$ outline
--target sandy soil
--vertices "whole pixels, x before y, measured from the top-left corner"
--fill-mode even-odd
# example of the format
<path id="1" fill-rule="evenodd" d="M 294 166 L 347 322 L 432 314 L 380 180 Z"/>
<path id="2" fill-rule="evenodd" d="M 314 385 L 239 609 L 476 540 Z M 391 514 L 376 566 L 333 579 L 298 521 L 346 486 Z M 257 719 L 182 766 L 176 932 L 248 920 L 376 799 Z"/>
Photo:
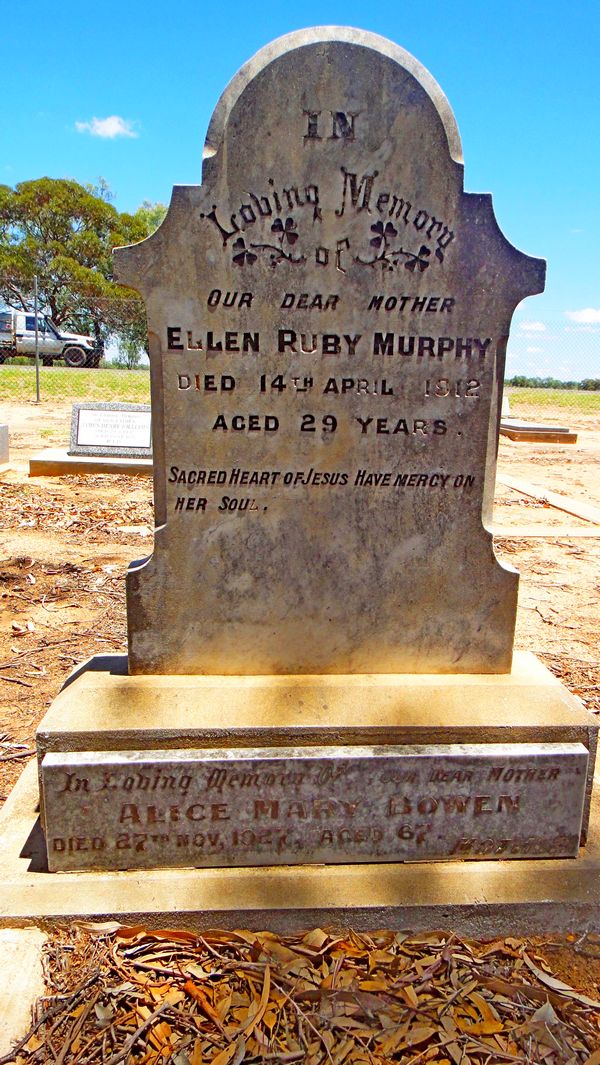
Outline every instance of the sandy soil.
<path id="1" fill-rule="evenodd" d="M 72 668 L 93 653 L 125 651 L 126 645 L 124 577 L 129 562 L 152 552 L 152 495 L 150 479 L 115 476 L 44 478 L 28 479 L 28 457 L 43 447 L 68 445 L 71 403 L 6 403 L 0 407 L 0 421 L 10 424 L 11 469 L 0 477 L 0 708 L 0 802 L 4 800 L 33 749 L 36 726 Z M 593 710 L 600 713 L 600 694 L 598 593 L 600 589 L 600 526 L 548 505 L 543 492 L 553 492 L 600 507 L 600 417 L 580 415 L 569 421 L 580 433 L 578 445 L 545 445 L 500 441 L 499 474 L 528 481 L 539 489 L 540 498 L 531 498 L 498 484 L 493 524 L 503 532 L 496 540 L 497 555 L 518 569 L 521 575 L 516 647 L 534 651 Z M 544 412 L 544 421 L 565 422 L 564 412 Z"/>

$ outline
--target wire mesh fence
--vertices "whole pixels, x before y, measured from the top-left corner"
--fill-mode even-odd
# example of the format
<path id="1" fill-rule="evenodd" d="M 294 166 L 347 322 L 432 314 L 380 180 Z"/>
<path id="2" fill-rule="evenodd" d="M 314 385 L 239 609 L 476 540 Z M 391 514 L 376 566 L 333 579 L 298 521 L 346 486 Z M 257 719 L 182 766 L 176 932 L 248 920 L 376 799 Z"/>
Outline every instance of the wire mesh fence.
<path id="1" fill-rule="evenodd" d="M 523 411 L 534 407 L 542 408 L 558 405 L 574 412 L 587 413 L 600 412 L 600 311 L 589 308 L 583 310 L 544 316 L 543 320 L 521 319 L 514 322 L 508 344 L 505 377 L 505 395 Z"/>
<path id="2" fill-rule="evenodd" d="M 102 364 L 96 369 L 75 369 L 57 364 L 50 367 L 40 367 L 39 382 L 40 401 L 96 401 L 150 403 L 150 375 L 148 366 L 130 370 Z M 0 366 L 0 402 L 28 403 L 36 401 L 36 377 L 34 365 L 23 365 L 23 360 L 15 360 Z"/>
<path id="3" fill-rule="evenodd" d="M 514 322 L 508 344 L 505 377 L 505 392 L 513 413 L 526 415 L 528 409 L 561 407 L 576 413 L 600 413 L 600 319 L 600 312 L 588 310 L 573 313 L 577 318 L 570 319 L 566 314 L 545 317 L 544 321 L 524 320 Z M 149 367 L 140 347 L 136 356 L 119 350 L 118 333 L 113 333 L 95 352 L 96 357 L 69 365 L 67 344 L 41 330 L 38 337 L 39 357 L 38 374 L 32 354 L 17 354 L 2 345 L 2 315 L 8 313 L 0 307 L 0 402 L 28 402 L 36 400 L 38 387 L 40 400 L 85 400 L 150 403 Z M 102 296 L 95 299 L 108 324 L 126 320 L 133 312 L 140 313 L 140 300 Z M 68 333 L 71 326 L 60 326 L 57 332 Z"/>
<path id="4" fill-rule="evenodd" d="M 64 400 L 124 401 L 146 403 L 150 401 L 149 367 L 143 348 L 144 324 L 144 304 L 139 298 L 95 294 L 92 299 L 75 290 L 76 306 L 69 316 L 54 319 L 42 302 L 38 307 L 33 303 L 0 307 L 0 402 L 18 402 Z"/>

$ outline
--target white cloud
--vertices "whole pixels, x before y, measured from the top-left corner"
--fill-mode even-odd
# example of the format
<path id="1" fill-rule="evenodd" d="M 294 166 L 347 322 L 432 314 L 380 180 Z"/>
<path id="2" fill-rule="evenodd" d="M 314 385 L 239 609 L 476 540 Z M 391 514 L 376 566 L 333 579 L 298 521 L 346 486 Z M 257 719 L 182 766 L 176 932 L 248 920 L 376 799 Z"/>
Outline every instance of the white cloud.
<path id="1" fill-rule="evenodd" d="M 531 332 L 546 332 L 546 326 L 544 322 L 538 321 L 524 321 L 519 323 L 519 327 L 522 331 Z"/>
<path id="2" fill-rule="evenodd" d="M 91 121 L 87 122 L 75 121 L 75 127 L 78 133 L 88 133 L 93 136 L 108 139 L 112 139 L 119 137 L 135 138 L 139 136 L 132 127 L 132 122 L 117 115 L 113 115 L 105 118 L 101 118 L 93 117 Z"/>
<path id="3" fill-rule="evenodd" d="M 591 324 L 600 323 L 600 308 L 583 308 L 583 309 L 565 312 L 566 317 L 575 322 L 582 324 Z"/>
<path id="4" fill-rule="evenodd" d="M 544 349 L 540 347 L 536 346 L 527 346 L 526 348 L 526 352 L 531 353 L 539 353 L 543 352 Z"/>

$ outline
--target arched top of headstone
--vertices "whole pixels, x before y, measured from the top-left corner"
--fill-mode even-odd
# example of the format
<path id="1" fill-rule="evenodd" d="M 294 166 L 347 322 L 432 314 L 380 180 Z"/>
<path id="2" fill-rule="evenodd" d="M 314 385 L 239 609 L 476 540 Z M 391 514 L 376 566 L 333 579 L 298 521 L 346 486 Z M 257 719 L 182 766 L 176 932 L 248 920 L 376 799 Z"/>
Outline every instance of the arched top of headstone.
<path id="1" fill-rule="evenodd" d="M 262 48 L 238 70 L 223 92 L 212 115 L 205 142 L 203 176 L 207 161 L 217 154 L 224 138 L 230 114 L 252 81 L 273 64 L 285 62 L 292 52 L 297 54 L 300 49 L 318 50 L 324 44 L 345 46 L 347 51 L 356 53 L 358 49 L 371 53 L 370 60 L 390 60 L 414 79 L 429 98 L 441 121 L 446 135 L 450 156 L 456 162 L 463 163 L 462 145 L 457 123 L 447 98 L 429 71 L 406 50 L 383 36 L 363 30 L 344 26 L 320 26 L 295 31 L 278 38 Z M 355 56 L 348 54 L 348 62 L 350 67 Z"/>

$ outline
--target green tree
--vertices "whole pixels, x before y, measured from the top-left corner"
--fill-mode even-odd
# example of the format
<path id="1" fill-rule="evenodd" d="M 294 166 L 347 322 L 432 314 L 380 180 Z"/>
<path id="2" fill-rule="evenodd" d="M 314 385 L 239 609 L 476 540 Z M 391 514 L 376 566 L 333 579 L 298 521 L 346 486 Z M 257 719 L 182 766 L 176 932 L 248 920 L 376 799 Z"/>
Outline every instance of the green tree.
<path id="1" fill-rule="evenodd" d="M 148 354 L 146 319 L 144 312 L 124 322 L 118 334 L 119 355 L 115 361 L 116 365 L 132 370 L 138 366 L 144 352 Z M 161 203 L 153 203 L 145 199 L 136 212 L 133 217 L 146 236 L 154 232 L 162 222 L 167 212 L 167 207 Z"/>
<path id="2" fill-rule="evenodd" d="M 119 213 L 110 201 L 111 193 L 102 178 L 96 186 L 83 186 L 73 180 L 42 178 L 17 184 L 14 189 L 0 185 L 0 297 L 10 306 L 30 310 L 33 301 L 34 277 L 38 277 L 40 307 L 47 308 L 55 322 L 95 336 L 100 352 L 109 334 L 145 337 L 146 330 L 143 304 L 136 292 L 116 283 L 113 278 L 112 249 L 116 246 L 140 241 L 152 231 L 155 219 L 165 208 L 145 202 L 136 214 Z"/>
<path id="3" fill-rule="evenodd" d="M 161 224 L 167 212 L 167 207 L 160 202 L 154 203 L 145 199 L 135 213 L 135 219 L 144 226 L 147 235 L 153 233 Z"/>

